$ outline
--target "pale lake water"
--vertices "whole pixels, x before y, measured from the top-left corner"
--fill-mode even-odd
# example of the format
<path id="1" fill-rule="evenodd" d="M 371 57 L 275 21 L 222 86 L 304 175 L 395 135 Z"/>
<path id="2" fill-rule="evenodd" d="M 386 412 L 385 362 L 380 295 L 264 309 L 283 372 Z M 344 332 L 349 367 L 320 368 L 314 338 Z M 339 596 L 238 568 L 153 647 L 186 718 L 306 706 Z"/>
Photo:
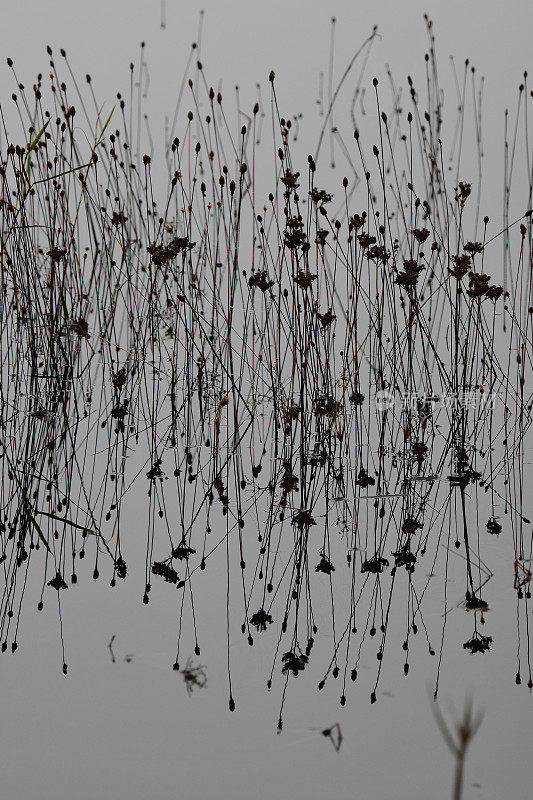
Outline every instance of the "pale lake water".
<path id="1" fill-rule="evenodd" d="M 225 561 L 222 553 L 195 583 L 195 603 L 201 653 L 195 657 L 191 638 L 185 638 L 180 661 L 206 665 L 207 685 L 188 694 L 182 675 L 174 669 L 179 610 L 177 588 L 153 579 L 149 605 L 142 604 L 147 522 L 145 482 L 125 501 L 121 518 L 121 536 L 128 563 L 128 579 L 111 589 L 105 566 L 98 581 L 91 580 L 92 563 L 86 565 L 77 585 L 60 593 L 68 675 L 63 675 L 56 592 L 49 590 L 43 611 L 37 612 L 43 573 L 33 564 L 21 616 L 17 650 L 0 656 L 0 797 L 9 800 L 312 800 L 434 800 L 451 797 L 454 763 L 432 713 L 443 609 L 442 592 L 428 593 L 423 613 L 437 656 L 430 656 L 423 631 L 410 639 L 410 674 L 404 676 L 402 645 L 403 608 L 393 609 L 376 703 L 369 702 L 375 678 L 377 641 L 362 652 L 356 683 L 349 682 L 346 706 L 340 707 L 341 681 L 330 676 L 322 692 L 316 690 L 331 657 L 330 642 L 318 641 L 307 668 L 296 677 L 290 676 L 280 735 L 276 732 L 283 682 L 278 659 L 272 690 L 266 689 L 278 635 L 276 625 L 255 637 L 252 649 L 240 633 L 241 611 L 234 612 L 231 649 L 234 713 L 229 712 L 226 666 Z M 302 114 L 300 140 L 295 147 L 303 166 L 323 123 L 317 111 L 320 71 L 328 71 L 331 14 L 337 15 L 335 73 L 337 77 L 376 22 L 381 33 L 366 70 L 366 105 L 370 114 L 373 73 L 383 76 L 385 63 L 404 86 L 409 72 L 423 80 L 426 37 L 422 16 L 426 11 L 434 21 L 442 80 L 452 117 L 457 104 L 448 56 L 453 53 L 461 66 L 468 56 L 486 78 L 484 108 L 485 164 L 482 212 L 501 220 L 503 108 L 516 110 L 517 88 L 531 59 L 531 9 L 526 2 L 456 2 L 356 4 L 341 0 L 334 6 L 308 2 L 207 2 L 203 4 L 133 0 L 85 4 L 55 0 L 39 5 L 32 1 L 5 5 L 2 29 L 0 80 L 2 107 L 15 89 L 4 58 L 13 57 L 19 80 L 30 86 L 37 71 L 48 72 L 45 46 L 66 47 L 77 78 L 90 71 L 98 98 L 110 108 L 117 92 L 129 89 L 129 61 L 138 58 L 140 41 L 145 40 L 149 77 L 147 104 L 155 155 L 163 145 L 164 118 L 172 115 L 190 43 L 196 39 L 200 7 L 205 8 L 201 58 L 216 88 L 219 75 L 229 96 L 238 82 L 244 106 L 254 104 L 258 80 L 266 93 L 269 69 L 276 69 L 281 107 Z M 460 711 L 467 696 L 486 714 L 466 758 L 463 798 L 525 800 L 533 795 L 532 738 L 533 698 L 522 653 L 522 684 L 517 686 L 517 607 L 512 536 L 508 526 L 500 536 L 486 536 L 482 557 L 493 574 L 483 594 L 489 605 L 484 628 L 493 640 L 489 653 L 471 655 L 462 646 L 472 633 L 473 614 L 458 606 L 464 598 L 464 577 L 459 576 L 460 559 L 455 555 L 447 587 L 449 611 L 440 674 L 439 703 L 448 719 L 450 702 Z M 533 518 L 530 495 L 532 446 L 526 442 L 523 514 Z M 323 591 L 315 610 L 318 628 L 329 625 L 329 594 Z M 487 495 L 481 492 L 471 513 L 485 520 L 490 514 Z M 338 751 L 322 731 L 338 723 L 343 739 Z M 475 173 L 474 158 L 466 153 L 462 171 Z M 255 542 L 258 526 L 251 520 L 244 531 Z M 435 582 L 443 578 L 444 560 L 435 564 Z M 340 184 L 342 173 L 329 170 L 332 185 Z M 235 569 L 232 591 L 238 597 L 240 577 Z M 429 574 L 430 562 L 416 568 Z"/>

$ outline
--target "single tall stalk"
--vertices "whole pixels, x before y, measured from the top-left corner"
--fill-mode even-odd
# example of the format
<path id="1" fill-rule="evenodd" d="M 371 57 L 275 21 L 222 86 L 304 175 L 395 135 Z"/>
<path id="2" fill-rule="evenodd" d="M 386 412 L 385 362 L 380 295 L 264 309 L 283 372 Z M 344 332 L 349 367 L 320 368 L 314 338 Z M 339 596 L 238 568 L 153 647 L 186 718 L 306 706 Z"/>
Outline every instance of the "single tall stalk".
<path id="1" fill-rule="evenodd" d="M 474 716 L 472 698 L 466 698 L 462 719 L 459 718 L 452 706 L 451 711 L 454 720 L 455 738 L 446 723 L 436 700 L 433 705 L 433 712 L 438 726 L 445 741 L 455 758 L 456 762 L 452 800 L 460 800 L 462 796 L 465 757 L 470 744 L 480 727 L 484 714 L 484 710 L 480 710 Z"/>

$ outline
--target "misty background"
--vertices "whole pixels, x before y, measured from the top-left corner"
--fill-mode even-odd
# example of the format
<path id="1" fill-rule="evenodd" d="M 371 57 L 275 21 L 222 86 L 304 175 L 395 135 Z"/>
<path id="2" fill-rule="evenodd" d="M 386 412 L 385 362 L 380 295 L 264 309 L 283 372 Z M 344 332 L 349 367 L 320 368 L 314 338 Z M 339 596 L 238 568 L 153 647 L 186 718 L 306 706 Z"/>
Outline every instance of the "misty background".
<path id="1" fill-rule="evenodd" d="M 225 571 L 209 570 L 196 599 L 203 651 L 197 661 L 207 666 L 208 688 L 188 696 L 182 679 L 173 669 L 179 600 L 155 581 L 149 606 L 142 605 L 146 497 L 143 489 L 128 499 L 122 511 L 122 529 L 131 575 L 113 591 L 104 579 L 94 584 L 86 575 L 61 605 L 69 674 L 62 675 L 57 603 L 48 601 L 42 614 L 36 614 L 37 592 L 23 607 L 19 650 L 0 659 L 1 700 L 0 775 L 2 797 L 28 800 L 173 797 L 189 800 L 268 798 L 391 798 L 419 800 L 450 796 L 453 764 L 429 708 L 435 667 L 426 659 L 414 659 L 407 679 L 397 658 L 385 661 L 377 704 L 370 706 L 368 684 L 361 680 L 352 686 L 346 707 L 341 709 L 334 681 L 318 694 L 314 671 L 291 680 L 282 735 L 276 735 L 280 685 L 269 694 L 266 688 L 272 647 L 258 636 L 253 648 L 234 636 L 233 653 L 236 711 L 230 715 L 227 702 L 224 613 L 215 603 L 226 580 Z M 47 45 L 65 48 L 77 79 L 90 72 L 98 100 L 112 108 L 117 91 L 129 91 L 129 62 L 137 63 L 143 40 L 150 81 L 146 103 L 156 159 L 163 150 L 165 117 L 172 117 L 191 42 L 197 40 L 200 9 L 204 9 L 201 56 L 209 81 L 229 95 L 238 83 L 242 108 L 254 105 L 258 81 L 266 90 L 269 70 L 274 69 L 280 108 L 302 116 L 297 151 L 304 160 L 313 149 L 322 123 L 317 106 L 319 72 L 328 70 L 331 15 L 337 19 L 334 73 L 338 80 L 348 61 L 377 23 L 381 38 L 374 44 L 366 73 L 366 86 L 389 65 L 397 83 L 405 86 L 408 73 L 423 79 L 427 36 L 422 16 L 425 11 L 434 23 L 441 82 L 453 130 L 456 97 L 449 56 L 461 67 L 467 57 L 484 77 L 484 158 L 482 213 L 501 217 L 504 109 L 517 107 L 517 88 L 531 53 L 531 7 L 527 2 L 395 2 L 321 4 L 313 2 L 206 2 L 201 4 L 166 1 L 164 16 L 159 0 L 96 0 L 91 4 L 50 0 L 3 4 L 0 79 L 2 105 L 15 88 L 4 57 L 13 57 L 19 80 L 31 86 L 37 72 L 48 73 Z M 533 779 L 530 732 L 533 699 L 525 687 L 515 686 L 515 631 L 511 623 L 514 605 L 512 553 L 507 542 L 493 537 L 484 553 L 494 574 L 490 584 L 492 653 L 473 659 L 460 646 L 472 625 L 457 609 L 443 663 L 440 702 L 452 700 L 459 709 L 469 691 L 487 714 L 467 760 L 464 798 L 529 798 Z M 345 739 L 338 753 L 319 732 L 338 721 Z M 426 616 L 438 627 L 442 606 L 426 609 Z M 349 117 L 339 106 L 334 115 L 346 128 Z M 330 181 L 342 181 L 342 158 Z M 107 646 L 114 635 L 115 664 Z"/>

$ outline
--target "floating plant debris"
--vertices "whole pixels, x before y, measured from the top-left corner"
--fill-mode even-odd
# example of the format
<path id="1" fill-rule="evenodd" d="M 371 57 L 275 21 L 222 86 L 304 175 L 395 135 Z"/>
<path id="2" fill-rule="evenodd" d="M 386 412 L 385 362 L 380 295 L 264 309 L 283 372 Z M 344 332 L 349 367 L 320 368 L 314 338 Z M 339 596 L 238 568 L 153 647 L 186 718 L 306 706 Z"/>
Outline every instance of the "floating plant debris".
<path id="1" fill-rule="evenodd" d="M 192 658 L 189 658 L 186 663 L 184 669 L 180 670 L 180 674 L 182 675 L 188 695 L 191 696 L 195 688 L 205 688 L 207 685 L 207 673 L 205 665 L 194 665 Z"/>

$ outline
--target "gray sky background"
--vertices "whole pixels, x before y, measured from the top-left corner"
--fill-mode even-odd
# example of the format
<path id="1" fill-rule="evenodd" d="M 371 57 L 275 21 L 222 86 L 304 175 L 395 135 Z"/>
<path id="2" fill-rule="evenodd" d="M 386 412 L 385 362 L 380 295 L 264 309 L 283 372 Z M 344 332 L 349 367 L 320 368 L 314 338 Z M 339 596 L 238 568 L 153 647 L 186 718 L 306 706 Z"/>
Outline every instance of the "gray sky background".
<path id="1" fill-rule="evenodd" d="M 236 713 L 228 713 L 223 653 L 225 640 L 222 612 L 213 607 L 226 576 L 208 571 L 198 610 L 203 625 L 201 662 L 208 665 L 208 688 L 188 699 L 182 680 L 172 670 L 178 603 L 168 586 L 154 586 L 149 607 L 141 604 L 142 575 L 133 569 L 131 578 L 113 592 L 103 579 L 96 586 L 84 578 L 76 591 L 69 589 L 62 608 L 70 675 L 62 676 L 56 608 L 51 600 L 41 616 L 34 611 L 38 597 L 28 597 L 18 653 L 0 658 L 0 794 L 10 800 L 132 800 L 138 798 L 201 800 L 393 798 L 397 800 L 424 800 L 449 796 L 454 765 L 432 719 L 427 687 L 435 672 L 426 655 L 414 659 L 409 677 L 404 680 L 400 657 L 392 656 L 385 667 L 379 702 L 370 707 L 368 680 L 354 685 L 344 710 L 338 705 L 338 688 L 332 680 L 320 695 L 315 688 L 321 674 L 311 669 L 291 684 L 284 734 L 275 736 L 280 691 L 268 695 L 265 686 L 274 640 L 257 641 L 252 651 L 236 637 L 232 655 L 236 668 Z M 383 37 L 374 49 L 368 79 L 389 63 L 398 83 L 409 73 L 421 75 L 427 40 L 422 18 L 424 10 L 433 18 L 444 78 L 452 52 L 460 65 L 467 56 L 486 77 L 485 114 L 487 150 L 500 158 L 505 103 L 516 105 L 516 90 L 531 56 L 531 5 L 527 2 L 394 2 L 321 4 L 314 2 L 166 2 L 166 30 L 160 29 L 160 1 L 118 0 L 86 2 L 2 2 L 0 86 L 2 101 L 14 90 L 4 59 L 11 55 L 21 80 L 30 85 L 37 71 L 47 72 L 46 45 L 66 48 L 77 77 L 91 72 L 98 99 L 112 103 L 117 90 L 126 91 L 129 79 L 128 63 L 138 60 L 139 42 L 144 39 L 151 80 L 149 103 L 153 131 L 162 130 L 163 115 L 173 113 L 176 89 L 197 31 L 199 8 L 205 8 L 202 59 L 214 86 L 220 77 L 228 90 L 237 82 L 254 103 L 256 81 L 265 85 L 269 70 L 275 69 L 281 102 L 302 113 L 315 136 L 318 122 L 316 103 L 319 71 L 327 69 L 330 17 L 337 16 L 336 75 L 376 23 Z M 504 542 L 490 542 L 491 568 L 497 573 L 491 586 L 490 632 L 496 641 L 492 655 L 475 660 L 454 644 L 446 652 L 442 697 L 461 705 L 466 692 L 473 689 L 476 701 L 487 708 L 486 720 L 468 758 L 464 798 L 528 798 L 533 778 L 530 731 L 533 701 L 526 688 L 514 686 L 512 560 Z M 129 543 L 129 563 L 143 563 L 145 526 L 134 503 L 126 502 L 123 520 Z M 345 739 L 339 754 L 316 730 L 340 721 Z M 470 632 L 471 621 L 459 615 L 452 642 L 463 642 Z M 488 188 L 501 186 L 501 160 L 497 161 L 498 174 L 488 177 Z M 117 663 L 112 664 L 106 644 L 115 633 Z M 441 606 L 433 610 L 433 623 L 440 620 Z"/>

